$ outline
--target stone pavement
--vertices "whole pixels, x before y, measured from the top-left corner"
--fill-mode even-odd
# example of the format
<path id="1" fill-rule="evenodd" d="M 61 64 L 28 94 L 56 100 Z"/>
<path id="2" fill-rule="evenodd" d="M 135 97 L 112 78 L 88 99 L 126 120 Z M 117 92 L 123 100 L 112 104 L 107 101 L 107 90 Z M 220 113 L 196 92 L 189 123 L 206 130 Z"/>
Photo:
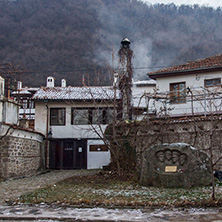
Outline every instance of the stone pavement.
<path id="1" fill-rule="evenodd" d="M 55 207 L 55 208 L 44 205 L 34 206 L 33 207 L 22 205 L 24 206 L 0 206 L 0 221 L 30 221 L 41 222 L 46 221 L 50 222 L 67 221 L 80 221 L 107 222 L 115 221 L 126 222 L 143 222 L 147 221 L 158 222 L 164 222 L 168 221 L 181 222 L 189 221 L 196 222 L 222 222 L 222 214 L 217 210 L 213 209 L 209 210 L 197 209 L 192 209 L 184 211 L 172 210 L 171 211 L 167 210 L 159 209 L 155 210 L 143 209 L 117 209 L 95 208 L 85 208 Z"/>
<path id="2" fill-rule="evenodd" d="M 99 171 L 97 170 L 54 170 L 44 174 L 40 174 L 35 176 L 25 178 L 9 180 L 1 182 L 0 183 L 0 204 L 2 204 L 7 200 L 11 198 L 19 197 L 21 194 L 40 188 L 55 184 L 57 182 L 73 176 L 86 175 L 90 175 L 94 174 Z"/>

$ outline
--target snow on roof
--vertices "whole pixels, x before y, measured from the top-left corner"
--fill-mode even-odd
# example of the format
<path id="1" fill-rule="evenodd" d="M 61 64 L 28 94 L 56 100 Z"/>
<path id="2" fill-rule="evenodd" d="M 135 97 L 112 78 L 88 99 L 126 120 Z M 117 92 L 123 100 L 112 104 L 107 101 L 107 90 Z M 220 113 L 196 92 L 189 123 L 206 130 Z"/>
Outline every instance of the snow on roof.
<path id="1" fill-rule="evenodd" d="M 114 91 L 113 87 L 105 87 L 107 86 L 100 87 L 72 87 L 68 86 L 70 87 L 43 87 L 38 90 L 34 95 L 32 98 L 35 100 L 110 100 L 114 99 Z M 120 92 L 121 91 L 117 90 L 116 95 L 116 99 L 120 99 Z"/>
<path id="2" fill-rule="evenodd" d="M 30 91 L 36 91 L 40 88 L 38 87 L 28 87 L 27 90 Z"/>
<path id="3" fill-rule="evenodd" d="M 144 80 L 138 81 L 133 82 L 133 85 L 140 86 L 140 85 L 143 86 L 156 85 L 156 81 L 152 79 L 148 80 Z"/>
<path id="4" fill-rule="evenodd" d="M 30 92 L 34 92 L 38 90 L 40 88 L 38 87 L 26 87 L 24 88 L 20 89 L 22 90 L 13 91 L 12 93 L 13 95 L 22 94 L 33 94 Z"/>
<path id="5" fill-rule="evenodd" d="M 13 95 L 22 94 L 31 94 L 31 92 L 27 91 L 29 90 L 23 89 L 18 91 L 13 91 L 12 93 Z"/>

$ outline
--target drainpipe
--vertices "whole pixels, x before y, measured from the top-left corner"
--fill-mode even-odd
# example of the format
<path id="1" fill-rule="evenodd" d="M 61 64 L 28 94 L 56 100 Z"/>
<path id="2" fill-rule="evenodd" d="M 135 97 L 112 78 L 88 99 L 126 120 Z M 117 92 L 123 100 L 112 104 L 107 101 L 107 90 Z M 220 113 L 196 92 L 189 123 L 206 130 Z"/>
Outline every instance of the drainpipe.
<path id="1" fill-rule="evenodd" d="M 49 124 L 49 110 L 48 105 L 46 102 L 47 113 L 46 128 L 46 143 L 45 158 L 45 169 L 49 168 L 47 167 L 48 163 L 47 159 L 48 157 L 48 148 L 49 142 L 48 138 Z"/>
<path id="2" fill-rule="evenodd" d="M 151 98 L 147 97 L 147 120 L 149 120 L 149 105 L 150 99 Z"/>
<path id="3" fill-rule="evenodd" d="M 204 114 L 205 118 L 207 114 L 207 110 L 206 97 L 206 90 L 204 86 Z"/>

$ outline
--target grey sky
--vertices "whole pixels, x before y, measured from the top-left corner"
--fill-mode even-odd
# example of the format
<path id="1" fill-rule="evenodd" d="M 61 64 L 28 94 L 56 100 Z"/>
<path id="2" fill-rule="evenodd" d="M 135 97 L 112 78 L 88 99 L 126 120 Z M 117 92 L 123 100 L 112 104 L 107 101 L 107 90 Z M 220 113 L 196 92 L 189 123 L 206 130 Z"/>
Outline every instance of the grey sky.
<path id="1" fill-rule="evenodd" d="M 208 6 L 216 8 L 218 7 L 222 7 L 222 1 L 220 0 L 142 0 L 143 2 L 152 3 L 150 4 L 161 3 L 168 4 L 173 3 L 177 5 L 185 4 L 187 5 L 191 5 L 196 4 Z"/>

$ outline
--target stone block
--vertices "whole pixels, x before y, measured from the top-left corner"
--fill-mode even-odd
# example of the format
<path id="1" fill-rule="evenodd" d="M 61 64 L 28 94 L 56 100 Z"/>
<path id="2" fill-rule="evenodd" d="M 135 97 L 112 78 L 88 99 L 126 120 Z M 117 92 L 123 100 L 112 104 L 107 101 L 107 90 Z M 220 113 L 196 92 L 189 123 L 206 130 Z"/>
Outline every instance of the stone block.
<path id="1" fill-rule="evenodd" d="M 180 187 L 188 188 L 198 186 L 211 185 L 211 175 L 210 159 L 206 153 L 187 144 L 181 143 L 174 143 L 172 144 L 162 144 L 153 146 L 145 151 L 142 158 L 142 162 L 140 180 L 140 184 L 146 186 L 169 187 L 175 188 Z"/>

